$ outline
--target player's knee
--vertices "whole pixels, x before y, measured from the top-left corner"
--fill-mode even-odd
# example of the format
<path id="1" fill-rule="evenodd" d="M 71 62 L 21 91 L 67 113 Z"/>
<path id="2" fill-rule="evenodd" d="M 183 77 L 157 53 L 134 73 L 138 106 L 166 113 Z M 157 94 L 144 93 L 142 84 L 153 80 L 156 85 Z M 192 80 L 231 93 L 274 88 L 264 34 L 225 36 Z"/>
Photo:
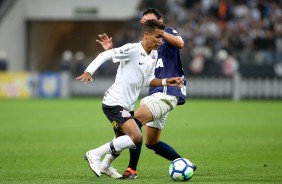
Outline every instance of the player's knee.
<path id="1" fill-rule="evenodd" d="M 142 141 L 142 133 L 135 133 L 135 134 L 130 136 L 130 137 L 135 145 L 140 144 Z"/>

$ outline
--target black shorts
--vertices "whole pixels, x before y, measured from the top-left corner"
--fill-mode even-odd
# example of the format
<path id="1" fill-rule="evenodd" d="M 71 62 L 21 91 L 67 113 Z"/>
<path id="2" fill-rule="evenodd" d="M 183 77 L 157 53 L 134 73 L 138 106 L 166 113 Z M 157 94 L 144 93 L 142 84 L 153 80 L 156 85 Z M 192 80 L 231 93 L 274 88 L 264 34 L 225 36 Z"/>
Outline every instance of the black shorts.
<path id="1" fill-rule="evenodd" d="M 118 131 L 120 126 L 128 120 L 131 119 L 133 119 L 134 111 L 129 112 L 121 106 L 110 106 L 103 104 L 102 103 L 102 108 L 104 113 L 107 117 L 108 119 L 111 123 L 113 127 L 115 132 Z"/>

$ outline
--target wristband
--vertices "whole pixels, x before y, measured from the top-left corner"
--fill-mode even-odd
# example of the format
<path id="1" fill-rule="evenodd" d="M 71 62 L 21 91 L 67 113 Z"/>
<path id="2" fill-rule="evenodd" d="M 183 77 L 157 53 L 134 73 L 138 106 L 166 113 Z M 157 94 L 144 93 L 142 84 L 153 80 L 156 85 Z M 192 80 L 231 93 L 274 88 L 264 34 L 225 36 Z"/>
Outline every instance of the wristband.
<path id="1" fill-rule="evenodd" d="M 168 79 L 164 78 L 166 79 L 162 79 L 162 86 L 167 86 L 167 82 L 165 81 Z"/>

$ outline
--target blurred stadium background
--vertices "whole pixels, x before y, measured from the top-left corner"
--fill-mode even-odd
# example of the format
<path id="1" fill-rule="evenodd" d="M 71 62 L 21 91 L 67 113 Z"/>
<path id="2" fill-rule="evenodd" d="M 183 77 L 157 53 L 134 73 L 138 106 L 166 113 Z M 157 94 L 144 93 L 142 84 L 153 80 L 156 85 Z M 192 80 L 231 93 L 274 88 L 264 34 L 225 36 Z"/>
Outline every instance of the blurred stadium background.
<path id="1" fill-rule="evenodd" d="M 68 98 L 82 96 L 102 96 L 113 81 L 117 65 L 107 62 L 95 73 L 94 84 L 88 85 L 82 84 L 74 80 L 96 56 L 102 49 L 96 41 L 97 35 L 104 32 L 113 37 L 114 46 L 118 47 L 128 42 L 137 42 L 141 37 L 139 19 L 143 10 L 150 7 L 157 8 L 163 15 L 166 25 L 177 29 L 187 45 L 181 51 L 183 65 L 188 81 L 187 93 L 190 98 L 224 98 L 237 100 L 244 99 L 282 99 L 282 0 L 133 0 L 47 0 L 0 0 L 0 98 Z M 147 91 L 145 88 L 141 95 L 146 95 Z"/>

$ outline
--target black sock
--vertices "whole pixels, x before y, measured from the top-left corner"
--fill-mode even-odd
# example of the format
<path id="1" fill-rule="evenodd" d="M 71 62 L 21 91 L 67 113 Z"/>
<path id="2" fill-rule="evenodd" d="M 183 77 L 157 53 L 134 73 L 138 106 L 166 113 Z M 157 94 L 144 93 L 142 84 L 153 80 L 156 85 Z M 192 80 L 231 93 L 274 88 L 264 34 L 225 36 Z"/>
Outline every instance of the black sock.
<path id="1" fill-rule="evenodd" d="M 130 159 L 128 167 L 129 167 L 134 170 L 136 171 L 137 170 L 137 166 L 141 152 L 142 143 L 139 144 L 135 146 L 137 147 L 134 149 L 130 148 L 132 149 L 129 149 L 130 153 Z"/>
<path id="2" fill-rule="evenodd" d="M 146 144 L 147 148 L 154 150 L 156 154 L 157 154 L 171 161 L 181 157 L 171 146 L 161 141 L 158 144 L 154 145 L 147 145 Z"/>
<path id="3" fill-rule="evenodd" d="M 140 144 L 134 145 L 137 147 L 133 149 L 129 149 L 130 153 L 130 159 L 128 167 L 129 167 L 134 170 L 136 171 L 137 170 L 137 166 L 141 152 L 142 145 L 142 141 Z M 140 121 L 134 118 L 135 121 L 139 127 L 142 132 L 141 128 L 142 126 L 142 125 Z"/>

